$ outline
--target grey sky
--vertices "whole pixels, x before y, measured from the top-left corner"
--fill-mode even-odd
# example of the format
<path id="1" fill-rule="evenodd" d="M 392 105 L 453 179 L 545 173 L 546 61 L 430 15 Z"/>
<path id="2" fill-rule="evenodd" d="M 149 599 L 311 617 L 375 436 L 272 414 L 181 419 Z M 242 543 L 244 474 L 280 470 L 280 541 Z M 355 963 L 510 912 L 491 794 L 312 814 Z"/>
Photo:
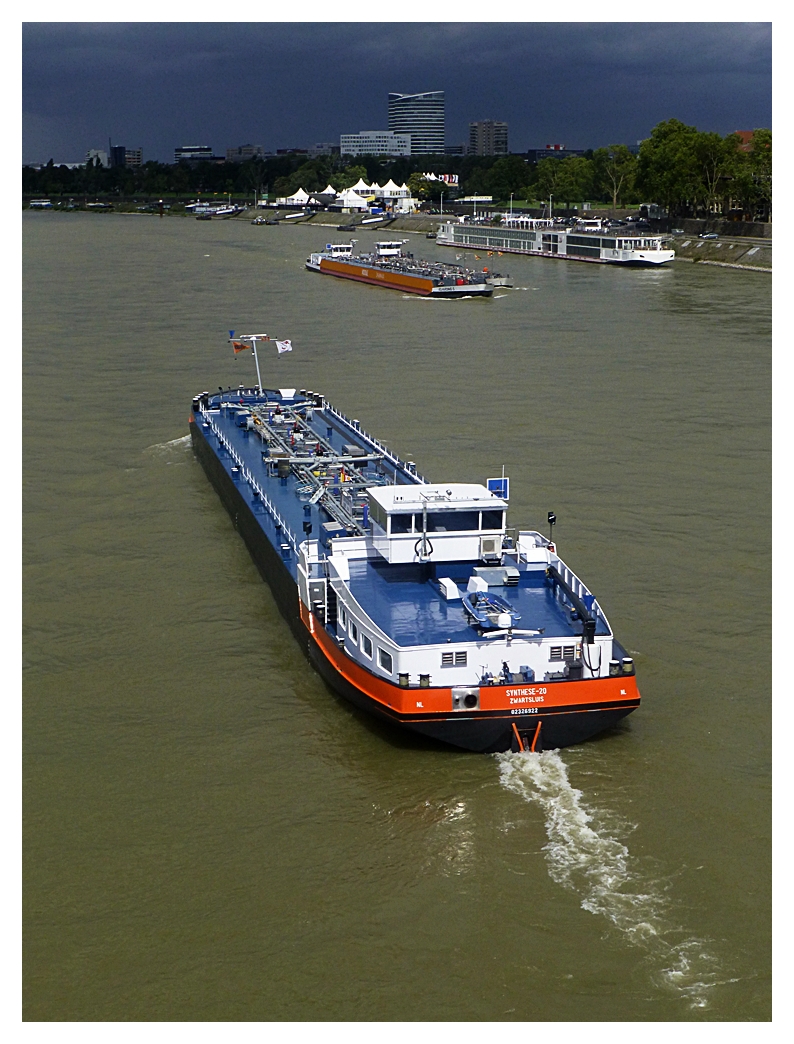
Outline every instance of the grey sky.
<path id="1" fill-rule="evenodd" d="M 662 120 L 674 117 L 703 129 L 722 133 L 771 125 L 771 23 L 742 23 L 221 23 L 28 23 L 23 26 L 23 162 L 80 161 L 89 148 L 106 148 L 110 136 L 115 144 L 143 148 L 144 158 L 172 162 L 175 145 L 208 144 L 220 155 L 229 147 L 251 142 L 272 150 L 338 140 L 340 134 L 387 127 L 387 92 L 446 91 L 446 142 L 459 143 L 467 137 L 469 120 L 492 118 L 508 121 L 511 152 L 554 143 L 582 149 L 617 142 L 633 144 Z"/>

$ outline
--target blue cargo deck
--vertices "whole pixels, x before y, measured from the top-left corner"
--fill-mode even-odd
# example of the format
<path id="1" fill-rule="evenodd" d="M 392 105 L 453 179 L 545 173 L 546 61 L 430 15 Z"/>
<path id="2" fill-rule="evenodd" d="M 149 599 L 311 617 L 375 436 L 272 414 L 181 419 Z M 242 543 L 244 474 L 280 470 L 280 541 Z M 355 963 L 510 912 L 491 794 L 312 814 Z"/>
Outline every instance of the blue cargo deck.
<path id="1" fill-rule="evenodd" d="M 277 472 L 277 455 L 257 430 L 239 426 L 238 414 L 258 408 L 267 400 L 269 416 L 277 417 L 282 403 L 282 393 L 276 390 L 230 389 L 220 394 L 209 395 L 202 421 L 218 441 L 216 452 L 224 467 L 232 477 L 237 477 L 235 466 L 247 473 L 261 488 L 284 524 L 279 534 L 269 532 L 273 527 L 262 521 L 274 542 L 286 539 L 294 552 L 307 535 L 316 540 L 321 534 L 321 526 L 341 505 L 347 489 L 387 484 L 414 484 L 424 480 L 384 446 L 361 430 L 357 421 L 349 419 L 326 404 L 316 409 L 304 392 L 283 400 L 285 413 L 292 411 L 296 404 L 303 410 L 299 431 L 292 431 L 290 424 L 285 424 L 281 437 L 290 447 L 292 464 L 287 475 L 280 477 Z M 296 472 L 303 470 L 304 474 L 327 469 L 328 450 L 347 462 L 344 481 L 337 467 L 327 487 L 328 493 L 323 505 L 311 502 L 312 491 Z M 345 451 L 351 447 L 374 459 L 356 462 Z M 351 516 L 348 532 L 365 531 L 360 521 Z M 296 563 L 294 553 L 287 562 L 291 572 L 296 576 Z"/>

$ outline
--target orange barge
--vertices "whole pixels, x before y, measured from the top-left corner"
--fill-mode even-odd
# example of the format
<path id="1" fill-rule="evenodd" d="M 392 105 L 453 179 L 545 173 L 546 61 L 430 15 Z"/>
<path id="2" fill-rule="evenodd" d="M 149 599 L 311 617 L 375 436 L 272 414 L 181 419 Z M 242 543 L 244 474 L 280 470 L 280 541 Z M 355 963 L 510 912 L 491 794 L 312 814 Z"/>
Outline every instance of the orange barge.
<path id="1" fill-rule="evenodd" d="M 349 244 L 327 244 L 325 250 L 310 255 L 305 266 L 311 271 L 418 295 L 449 298 L 474 297 L 490 297 L 493 292 L 486 270 L 474 271 L 455 265 L 416 259 L 410 254 L 403 253 L 399 242 L 377 242 L 374 254 L 354 254 L 354 241 Z"/>

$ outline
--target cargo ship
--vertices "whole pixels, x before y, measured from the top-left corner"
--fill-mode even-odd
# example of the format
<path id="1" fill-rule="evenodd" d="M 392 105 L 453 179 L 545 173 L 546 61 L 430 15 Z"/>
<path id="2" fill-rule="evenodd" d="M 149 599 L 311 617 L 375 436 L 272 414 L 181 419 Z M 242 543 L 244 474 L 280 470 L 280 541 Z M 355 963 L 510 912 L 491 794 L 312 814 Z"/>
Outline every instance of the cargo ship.
<path id="1" fill-rule="evenodd" d="M 456 248 L 532 255 L 542 257 L 633 267 L 650 267 L 662 265 L 675 259 L 675 251 L 665 247 L 664 237 L 625 229 L 605 227 L 598 221 L 584 221 L 573 227 L 565 227 L 549 219 L 532 219 L 505 215 L 497 225 L 474 222 L 448 221 L 440 225 L 436 239 L 437 244 Z"/>
<path id="2" fill-rule="evenodd" d="M 640 703 L 633 660 L 619 644 L 597 599 L 559 556 L 554 541 L 537 530 L 508 528 L 509 479 L 502 476 L 482 482 L 433 483 L 318 393 L 290 388 L 265 389 L 257 386 L 195 396 L 189 420 L 193 448 L 303 649 L 332 690 L 391 725 L 456 748 L 479 752 L 530 751 L 559 748 L 588 739 L 630 714 Z"/>
<path id="3" fill-rule="evenodd" d="M 357 244 L 355 240 L 347 244 L 326 244 L 325 249 L 311 254 L 306 261 L 306 268 L 312 271 L 414 294 L 439 298 L 490 297 L 493 293 L 493 286 L 488 282 L 488 270 L 470 270 L 458 265 L 415 259 L 412 254 L 403 252 L 403 241 L 383 241 L 376 243 L 373 254 L 355 254 L 354 249 Z"/>

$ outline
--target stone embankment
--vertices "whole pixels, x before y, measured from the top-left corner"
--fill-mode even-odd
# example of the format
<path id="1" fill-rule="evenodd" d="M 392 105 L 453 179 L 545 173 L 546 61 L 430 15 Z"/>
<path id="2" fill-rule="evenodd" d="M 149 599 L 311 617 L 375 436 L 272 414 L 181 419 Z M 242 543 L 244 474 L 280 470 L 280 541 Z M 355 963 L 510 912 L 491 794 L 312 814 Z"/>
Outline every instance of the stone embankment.
<path id="1" fill-rule="evenodd" d="M 763 239 L 745 239 L 736 237 L 705 240 L 686 235 L 677 235 L 669 239 L 670 246 L 676 251 L 676 261 L 693 262 L 719 266 L 772 273 L 772 241 Z"/>

